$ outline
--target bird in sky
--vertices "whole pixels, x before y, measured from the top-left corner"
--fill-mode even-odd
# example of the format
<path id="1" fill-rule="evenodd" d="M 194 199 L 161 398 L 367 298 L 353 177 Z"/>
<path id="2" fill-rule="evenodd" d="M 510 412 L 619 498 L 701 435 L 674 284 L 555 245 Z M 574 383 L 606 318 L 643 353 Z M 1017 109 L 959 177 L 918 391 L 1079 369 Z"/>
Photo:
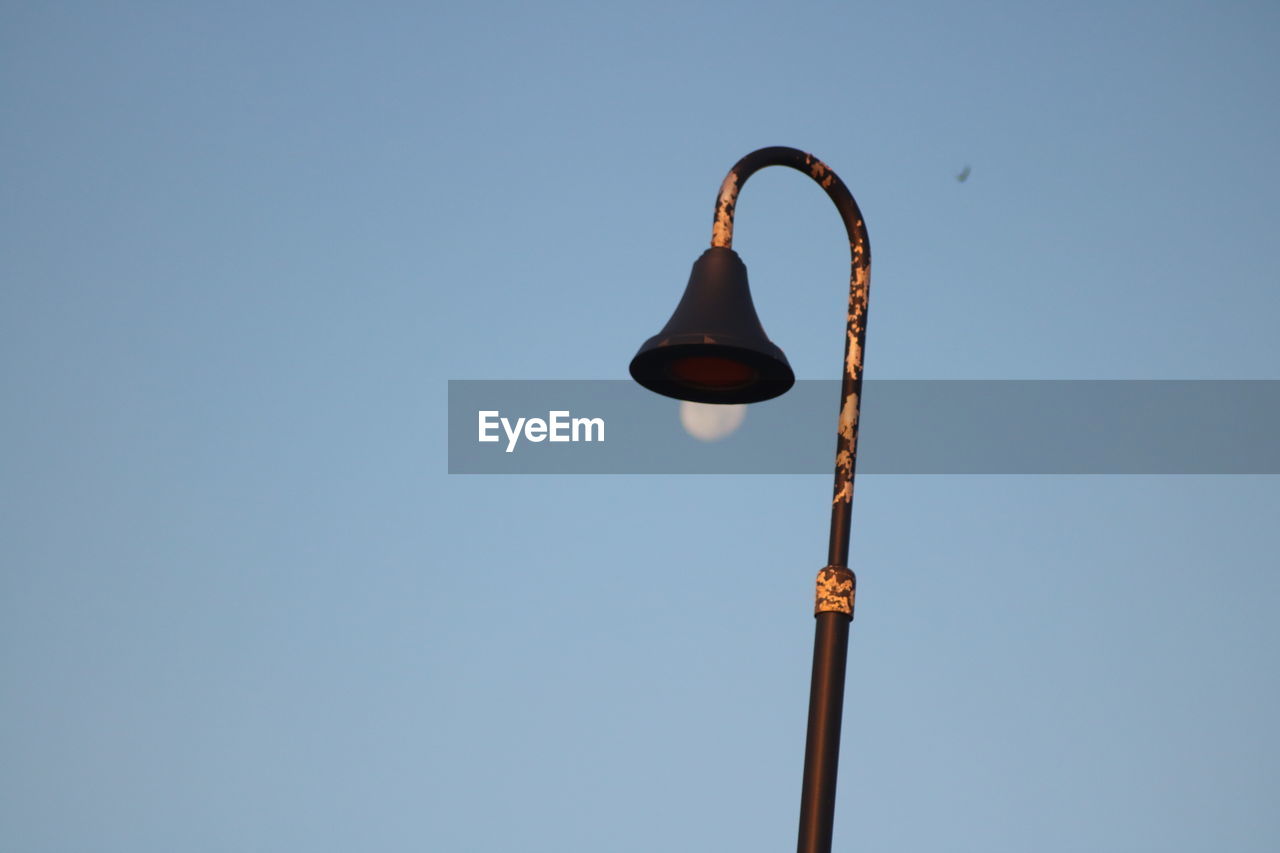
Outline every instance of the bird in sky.
<path id="1" fill-rule="evenodd" d="M 971 171 L 970 167 L 967 164 L 963 169 L 961 173 L 956 176 L 957 181 L 962 183 L 966 181 L 969 176 Z"/>

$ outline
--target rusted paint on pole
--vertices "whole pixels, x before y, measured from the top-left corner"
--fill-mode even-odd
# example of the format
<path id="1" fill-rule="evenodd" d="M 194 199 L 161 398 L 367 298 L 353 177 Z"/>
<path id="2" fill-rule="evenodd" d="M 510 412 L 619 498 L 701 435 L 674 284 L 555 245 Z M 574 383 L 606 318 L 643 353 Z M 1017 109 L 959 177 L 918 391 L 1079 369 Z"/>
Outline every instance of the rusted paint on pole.
<path id="1" fill-rule="evenodd" d="M 870 276 L 870 247 L 863 217 L 854 198 L 837 174 L 815 156 L 790 147 L 769 147 L 748 154 L 733 167 L 723 181 L 717 199 L 711 246 L 732 248 L 734 217 L 738 196 L 745 181 L 758 170 L 771 166 L 786 166 L 806 174 L 823 188 L 841 215 L 848 237 L 851 257 L 850 280 L 835 467 L 828 563 L 818 574 L 815 601 L 815 643 L 798 846 L 799 853 L 827 853 L 831 850 L 849 624 L 853 614 L 856 579 L 848 564 L 851 512 L 857 453 L 860 402 Z"/>
<path id="2" fill-rule="evenodd" d="M 755 151 L 739 160 L 724 178 L 717 199 L 711 246 L 732 249 L 734 218 L 738 196 L 745 181 L 754 173 L 769 166 L 786 166 L 806 174 L 822 187 L 835 205 L 845 226 L 850 249 L 850 278 L 840 406 L 828 565 L 847 568 L 849 540 L 849 524 L 857 451 L 857 442 L 871 259 L 868 235 L 860 209 L 844 183 L 825 163 L 808 153 L 790 147 L 770 147 Z"/>

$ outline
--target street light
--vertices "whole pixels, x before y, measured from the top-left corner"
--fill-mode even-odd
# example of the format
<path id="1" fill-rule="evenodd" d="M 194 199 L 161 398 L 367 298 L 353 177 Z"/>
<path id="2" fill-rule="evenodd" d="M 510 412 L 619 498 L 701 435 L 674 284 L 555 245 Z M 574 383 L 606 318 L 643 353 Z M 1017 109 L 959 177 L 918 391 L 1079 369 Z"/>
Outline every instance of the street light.
<path id="1" fill-rule="evenodd" d="M 734 212 L 740 188 L 753 173 L 768 166 L 786 166 L 807 174 L 825 190 L 844 220 L 851 252 L 851 269 L 828 560 L 817 576 L 815 609 L 816 627 L 798 842 L 798 853 L 828 853 L 831 849 L 849 625 L 852 619 L 856 584 L 854 573 L 847 567 L 870 266 L 869 242 L 859 206 L 838 176 L 816 157 L 791 147 L 767 147 L 746 155 L 729 171 L 718 194 L 711 246 L 695 263 L 684 295 L 664 329 L 643 344 L 629 366 L 634 379 L 649 390 L 677 399 L 716 404 L 752 403 L 783 395 L 794 384 L 794 375 L 782 351 L 767 338 L 751 300 L 746 268 L 732 247 Z"/>

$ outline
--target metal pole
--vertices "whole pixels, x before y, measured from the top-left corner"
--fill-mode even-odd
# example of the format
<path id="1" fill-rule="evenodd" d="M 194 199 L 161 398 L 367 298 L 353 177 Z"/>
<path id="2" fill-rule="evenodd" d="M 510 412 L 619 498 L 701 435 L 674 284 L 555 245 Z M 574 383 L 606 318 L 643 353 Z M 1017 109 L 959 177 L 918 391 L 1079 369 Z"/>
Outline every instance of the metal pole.
<path id="1" fill-rule="evenodd" d="M 841 613 L 826 612 L 817 615 L 799 830 L 798 851 L 831 851 L 832 842 L 848 637 L 850 620 Z"/>
<path id="2" fill-rule="evenodd" d="M 863 218 L 855 200 L 838 176 L 817 158 L 795 148 L 773 147 L 758 150 L 741 159 L 724 178 L 717 201 L 712 246 L 732 248 L 733 220 L 737 197 L 743 183 L 752 173 L 769 166 L 786 166 L 807 174 L 825 190 L 840 213 L 848 234 L 851 256 L 851 270 L 835 470 L 828 563 L 818 574 L 815 607 L 815 638 L 797 853 L 831 853 L 849 627 L 853 613 L 856 579 L 847 566 L 858 431 L 858 423 L 870 272 L 869 242 Z"/>

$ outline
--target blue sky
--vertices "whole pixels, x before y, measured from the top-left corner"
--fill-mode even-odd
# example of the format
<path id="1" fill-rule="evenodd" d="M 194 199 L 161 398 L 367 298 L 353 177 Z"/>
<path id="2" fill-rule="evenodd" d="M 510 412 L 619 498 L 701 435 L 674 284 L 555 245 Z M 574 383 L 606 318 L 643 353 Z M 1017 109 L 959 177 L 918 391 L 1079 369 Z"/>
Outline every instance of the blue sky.
<path id="1" fill-rule="evenodd" d="M 752 148 L 782 143 L 814 151 L 842 175 L 866 213 L 874 254 L 866 375 L 877 378 L 1277 378 L 1277 270 L 1280 8 L 1258 3 L 711 4 L 5 4 L 0 15 L 4 206 L 0 206 L 0 848 L 25 851 L 296 850 L 777 850 L 794 844 L 811 636 L 810 584 L 826 553 L 826 477 L 451 477 L 446 474 L 445 383 L 450 378 L 621 378 L 636 347 L 664 322 L 709 235 L 714 194 L 727 167 Z M 1271 850 L 1279 842 L 1275 558 L 1280 485 L 1269 477 L 876 477 L 859 479 L 851 560 L 859 575 L 836 830 L 837 850 Z M 790 171 L 755 176 L 740 199 L 736 236 L 765 326 L 804 379 L 838 372 L 847 259 L 839 221 L 822 195 Z"/>

